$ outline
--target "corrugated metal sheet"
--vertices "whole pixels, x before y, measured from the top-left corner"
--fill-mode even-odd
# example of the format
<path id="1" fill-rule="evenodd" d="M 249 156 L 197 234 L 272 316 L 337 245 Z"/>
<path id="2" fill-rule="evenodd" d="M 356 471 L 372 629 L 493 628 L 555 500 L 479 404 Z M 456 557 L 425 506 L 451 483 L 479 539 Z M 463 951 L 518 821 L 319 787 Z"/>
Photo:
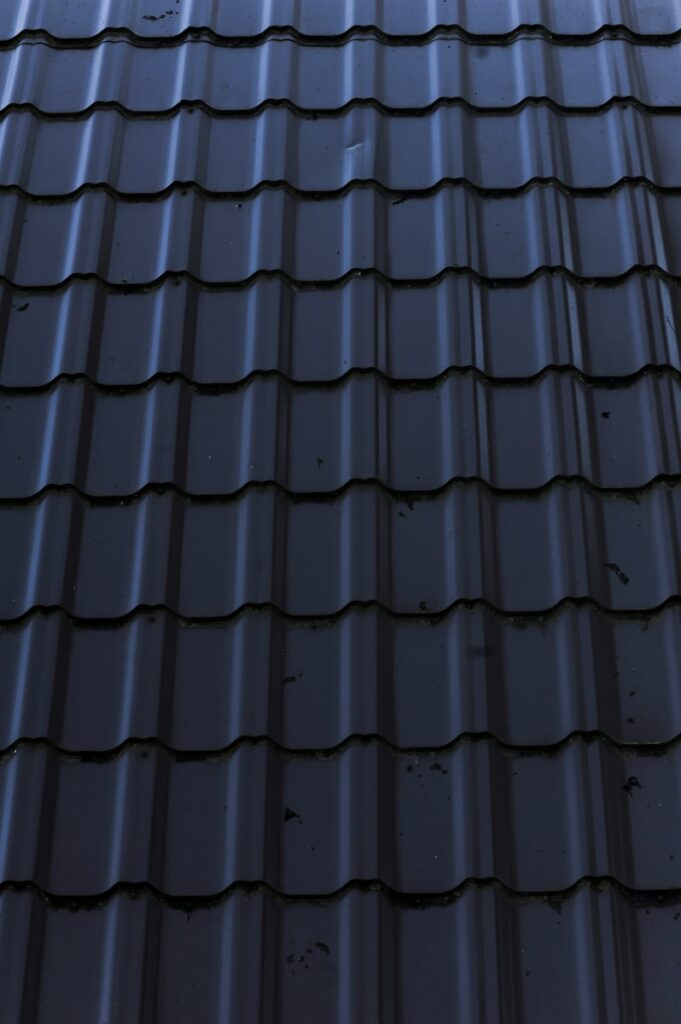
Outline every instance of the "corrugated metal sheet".
<path id="1" fill-rule="evenodd" d="M 0 774 L 0 984 L 7 1021 L 127 1024 L 132 1021 L 354 1022 L 674 1022 L 679 1018 L 677 934 L 681 919 L 681 654 L 680 200 L 681 2 L 541 4 L 536 0 L 268 3 L 26 1 L 0 13 Z"/>

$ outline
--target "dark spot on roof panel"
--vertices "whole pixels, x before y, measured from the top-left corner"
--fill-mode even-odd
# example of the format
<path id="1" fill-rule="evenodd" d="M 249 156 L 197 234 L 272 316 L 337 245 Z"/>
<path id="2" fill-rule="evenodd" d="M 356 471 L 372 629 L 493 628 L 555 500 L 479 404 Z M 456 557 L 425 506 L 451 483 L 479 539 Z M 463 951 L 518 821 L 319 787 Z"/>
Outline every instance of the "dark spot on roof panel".
<path id="1" fill-rule="evenodd" d="M 642 788 L 641 784 L 639 780 L 636 776 L 630 776 L 627 780 L 622 787 L 629 796 L 632 796 L 635 789 L 640 789 Z"/>
<path id="2" fill-rule="evenodd" d="M 604 563 L 606 568 L 613 572 L 617 578 L 623 585 L 627 585 L 630 581 L 629 576 L 615 563 Z"/>
<path id="3" fill-rule="evenodd" d="M 679 1019 L 676 948 L 681 885 L 679 644 L 681 157 L 679 146 L 681 11 L 677 3 L 485 1 L 231 5 L 28 2 L 0 13 L 0 418 L 0 981 L 7 1020 L 180 1020 L 499 1021 L 513 1008 L 526 1021 Z"/>

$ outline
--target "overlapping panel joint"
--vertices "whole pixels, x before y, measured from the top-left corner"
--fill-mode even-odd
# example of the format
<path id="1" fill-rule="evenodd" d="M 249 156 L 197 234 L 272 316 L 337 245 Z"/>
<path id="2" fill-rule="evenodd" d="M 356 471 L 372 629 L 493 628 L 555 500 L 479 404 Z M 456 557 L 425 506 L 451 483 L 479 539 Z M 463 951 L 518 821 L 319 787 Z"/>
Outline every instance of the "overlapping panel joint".
<path id="1" fill-rule="evenodd" d="M 453 1020 L 569 1020 L 678 1020 L 673 947 L 681 886 L 680 786 L 681 360 L 681 3 L 578 2 L 568 5 L 491 1 L 215 5 L 207 0 L 83 5 L 32 0 L 0 15 L 0 560 L 6 575 L 0 605 L 0 974 L 12 1020 Z M 77 992 L 69 948 L 80 948 L 89 983 Z"/>

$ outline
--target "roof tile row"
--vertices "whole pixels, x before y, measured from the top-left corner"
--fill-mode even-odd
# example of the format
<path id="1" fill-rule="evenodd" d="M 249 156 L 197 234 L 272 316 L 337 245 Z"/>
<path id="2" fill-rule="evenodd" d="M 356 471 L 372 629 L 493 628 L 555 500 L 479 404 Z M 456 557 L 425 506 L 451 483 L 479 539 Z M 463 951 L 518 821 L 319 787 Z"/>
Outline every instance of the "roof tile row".
<path id="1" fill-rule="evenodd" d="M 459 602 L 482 601 L 509 613 L 545 611 L 568 599 L 588 600 L 618 611 L 654 609 L 678 595 L 681 587 L 681 489 L 658 484 L 636 496 L 599 493 L 574 484 L 553 486 L 536 497 L 495 494 L 482 485 L 454 486 L 437 495 L 396 499 L 377 486 L 354 486 L 333 500 L 296 501 L 272 488 L 250 488 L 235 500 L 196 502 L 172 493 L 150 492 L 130 503 L 91 504 L 72 493 L 49 492 L 37 502 L 0 507 L 0 560 L 8 581 L 0 596 L 0 617 L 10 620 L 22 617 L 34 607 L 62 607 L 79 617 L 108 619 L 126 615 L 139 606 L 163 605 L 185 617 L 220 617 L 233 615 L 245 605 L 271 605 L 291 615 L 326 617 L 355 603 L 376 603 L 400 614 L 438 613 Z"/>
<path id="2" fill-rule="evenodd" d="M 620 277 L 639 267 L 655 267 L 670 275 L 681 275 L 681 195 L 655 193 L 643 186 L 629 186 L 600 197 L 569 196 L 556 186 L 544 186 L 518 195 L 482 199 L 464 187 L 445 187 L 432 194 L 396 202 L 374 187 L 361 187 L 323 202 L 293 197 L 283 189 L 270 189 L 236 202 L 212 199 L 188 189 L 177 189 L 164 199 L 119 202 L 101 190 L 63 203 L 36 203 L 16 194 L 0 195 L 0 261 L 4 279 L 20 287 L 55 287 L 73 277 L 95 275 L 114 286 L 151 284 L 166 274 L 184 272 L 207 283 L 244 282 L 260 273 L 279 273 L 300 281 L 333 283 L 353 273 L 375 270 L 386 277 L 413 282 L 431 280 L 447 270 L 470 271 L 488 279 L 526 278 L 546 268 L 562 268 L 584 279 Z"/>
<path id="3" fill-rule="evenodd" d="M 11 752 L 0 763 L 0 800 L 4 809 L 0 834 L 0 879 L 33 884 L 55 895 L 98 895 L 121 883 L 146 883 L 170 897 L 211 897 L 239 883 L 263 883 L 287 895 L 320 896 L 337 892 L 354 880 L 375 881 L 404 894 L 438 894 L 454 890 L 471 878 L 498 880 L 516 890 L 538 892 L 566 890 L 584 877 L 613 879 L 633 889 L 681 889 L 681 744 L 670 747 L 664 757 L 622 751 L 602 742 L 572 741 L 551 756 L 511 755 L 491 741 L 463 743 L 449 750 L 417 754 L 395 752 L 374 741 L 352 744 L 332 755 L 290 755 L 265 743 L 240 745 L 222 758 L 179 760 L 153 747 L 138 746 L 101 763 L 64 757 L 40 745 Z"/>
<path id="4" fill-rule="evenodd" d="M 591 288 L 564 275 L 544 273 L 519 288 L 513 281 L 491 288 L 469 276 L 447 275 L 432 285 L 396 287 L 374 276 L 354 277 L 334 289 L 300 288 L 279 278 L 259 277 L 246 288 L 207 289 L 182 276 L 173 276 L 152 289 L 112 290 L 95 281 L 72 281 L 66 289 L 24 292 L 0 284 L 0 308 L 5 327 L 0 348 L 0 384 L 4 387 L 41 387 L 63 374 L 84 375 L 103 384 L 137 385 L 159 374 L 181 374 L 189 381 L 221 385 L 242 381 L 251 374 L 276 372 L 299 382 L 334 381 L 354 369 L 372 368 L 398 381 L 431 379 L 453 367 L 474 368 L 491 377 L 520 379 L 540 374 L 550 367 L 574 367 L 588 375 L 610 378 L 636 374 L 648 366 L 668 366 L 681 371 L 681 287 L 655 273 L 632 275 L 617 285 Z"/>
<path id="5" fill-rule="evenodd" d="M 496 888 L 468 888 L 454 902 L 427 906 L 396 904 L 381 892 L 350 891 L 335 901 L 283 901 L 266 892 L 236 893 L 209 909 L 172 908 L 149 895 L 116 895 L 95 910 L 56 909 L 29 892 L 0 895 L 0 980 L 7 1019 L 65 1020 L 72 1024 L 89 1024 L 96 1019 L 125 1022 L 158 1019 L 171 1024 L 196 1020 L 276 1021 L 282 1024 L 327 1020 L 340 1022 L 429 1020 L 441 1024 L 450 1019 L 486 1022 L 508 1019 L 510 1006 L 517 1020 L 571 1024 L 585 1014 L 605 1024 L 651 1020 L 669 1024 L 678 1018 L 677 960 L 679 916 L 676 906 L 630 900 L 616 889 L 582 887 L 564 899 L 522 900 Z M 40 962 L 40 984 L 35 984 L 35 963 Z"/>
<path id="6" fill-rule="evenodd" d="M 28 105 L 47 114 L 72 114 L 110 103 L 130 111 L 156 113 L 171 110 L 183 103 L 194 103 L 224 114 L 283 102 L 310 111 L 336 110 L 357 102 L 412 112 L 440 103 L 464 104 L 479 109 L 510 108 L 543 98 L 562 108 L 595 109 L 617 99 L 657 109 L 677 108 L 681 103 L 678 69 L 681 42 L 672 42 L 666 47 L 636 45 L 620 39 L 602 41 L 598 46 L 558 46 L 544 39 L 520 38 L 509 46 L 474 46 L 456 39 L 435 38 L 425 47 L 390 47 L 371 39 L 353 40 L 336 47 L 302 46 L 295 41 L 278 39 L 252 46 L 221 48 L 203 40 L 188 40 L 179 48 L 145 48 L 122 41 L 103 41 L 94 48 L 65 49 L 35 42 L 0 51 L 0 108 Z"/>
<path id="7" fill-rule="evenodd" d="M 107 0 L 96 5 L 78 0 L 63 0 L 56 8 L 50 0 L 31 0 L 16 7 L 6 7 L 0 19 L 0 38 L 10 40 L 25 32 L 46 33 L 65 40 L 91 37 L 111 29 L 126 29 L 158 45 L 166 38 L 172 38 L 192 29 L 207 28 L 226 39 L 257 36 L 269 30 L 290 28 L 302 34 L 322 37 L 343 34 L 357 27 L 373 27 L 390 36 L 425 35 L 437 27 L 459 27 L 466 33 L 488 35 L 511 34 L 524 26 L 542 26 L 551 34 L 574 36 L 597 33 L 606 26 L 621 26 L 633 33 L 657 36 L 681 31 L 681 5 L 678 0 L 636 0 L 574 0 L 567 8 L 560 5 L 547 6 L 542 0 L 484 0 L 424 0 L 416 6 L 409 0 L 347 0 L 342 5 L 332 0 L 319 0 L 313 5 L 302 5 L 296 0 L 269 0 L 259 5 L 223 6 L 211 0 L 194 0 L 188 5 L 175 0 L 175 7 L 163 9 L 163 4 L 150 0 L 145 11 L 136 0 Z"/>
<path id="8" fill-rule="evenodd" d="M 244 737 L 267 737 L 285 748 L 329 750 L 353 736 L 380 736 L 395 747 L 439 749 L 465 734 L 488 734 L 519 747 L 555 745 L 574 733 L 599 733 L 628 744 L 666 743 L 681 736 L 681 609 L 673 605 L 654 615 L 623 618 L 569 605 L 547 617 L 508 618 L 483 609 L 460 609 L 440 619 L 395 617 L 376 609 L 352 610 L 337 619 L 310 622 L 294 620 L 269 611 L 250 611 L 222 624 L 185 624 L 163 611 L 140 613 L 112 629 L 72 621 L 61 614 L 33 615 L 18 627 L 0 629 L 0 748 L 8 748 L 21 738 L 44 739 L 65 750 L 110 751 L 133 738 L 155 738 L 173 749 L 196 753 L 222 750 Z"/>
<path id="9" fill-rule="evenodd" d="M 0 431 L 0 499 L 27 498 L 50 486 L 72 486 L 91 496 L 127 496 L 154 484 L 172 485 L 193 495 L 231 495 L 251 483 L 274 483 L 295 493 L 331 493 L 359 480 L 375 480 L 396 491 L 433 491 L 457 479 L 480 480 L 496 488 L 539 489 L 558 477 L 578 477 L 602 488 L 641 488 L 662 475 L 681 475 L 681 381 L 667 373 L 638 377 L 628 387 L 595 387 L 572 375 L 547 374 L 533 385 L 493 385 L 471 375 L 450 376 L 424 388 L 397 387 L 376 376 L 354 376 L 335 387 L 297 387 L 278 378 L 256 378 L 240 389 L 215 394 L 198 392 L 181 381 L 159 382 L 142 391 L 102 393 L 83 381 L 62 382 L 46 393 L 5 393 Z"/>
<path id="10" fill-rule="evenodd" d="M 569 189 L 608 189 L 625 179 L 643 178 L 656 186 L 677 188 L 681 148 L 678 114 L 647 114 L 634 107 L 617 105 L 597 114 L 564 116 L 547 106 L 528 106 L 513 114 L 477 114 L 458 106 L 441 107 L 427 114 L 391 116 L 368 106 L 353 107 L 343 113 L 311 119 L 283 107 L 268 107 L 257 114 L 220 118 L 186 106 L 168 118 L 135 118 L 112 109 L 97 109 L 84 119 L 48 120 L 28 110 L 9 111 L 0 121 L 0 188 L 20 188 L 36 196 L 60 197 L 92 185 L 138 195 L 158 194 L 176 183 L 193 183 L 214 194 L 237 193 L 262 187 L 263 182 L 284 182 L 292 188 L 316 192 L 342 189 L 357 181 L 374 181 L 393 191 L 430 189 L 444 180 L 464 180 L 481 189 L 519 190 L 535 180 L 556 179 Z"/>

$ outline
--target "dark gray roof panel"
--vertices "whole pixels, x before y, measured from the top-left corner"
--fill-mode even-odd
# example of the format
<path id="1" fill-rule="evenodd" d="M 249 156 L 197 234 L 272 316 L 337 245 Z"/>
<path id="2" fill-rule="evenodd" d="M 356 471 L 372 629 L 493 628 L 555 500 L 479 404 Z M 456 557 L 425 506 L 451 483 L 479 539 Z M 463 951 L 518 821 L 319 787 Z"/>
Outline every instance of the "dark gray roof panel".
<path id="1" fill-rule="evenodd" d="M 21 287 L 56 286 L 74 276 L 95 275 L 112 284 L 149 284 L 172 272 L 186 272 L 207 283 L 243 282 L 262 272 L 279 272 L 294 280 L 336 282 L 353 272 L 375 270 L 387 277 L 405 281 L 429 280 L 451 268 L 470 270 L 486 279 L 526 278 L 546 267 L 565 268 L 577 277 L 609 279 L 624 275 L 638 267 L 657 267 L 671 275 L 681 275 L 681 195 L 658 194 L 643 186 L 627 187 L 600 197 L 572 197 L 553 185 L 515 195 L 485 200 L 463 187 L 446 187 L 433 194 L 396 203 L 375 187 L 358 188 L 324 202 L 295 198 L 282 188 L 269 190 L 229 203 L 182 189 L 160 200 L 120 202 L 103 192 L 89 193 L 61 204 L 35 203 L 16 195 L 0 195 L 0 259 L 6 280 Z M 630 231 L 632 221 L 646 230 Z"/>
<path id="2" fill-rule="evenodd" d="M 62 291 L 20 292 L 0 284 L 0 307 L 5 324 L 0 351 L 0 383 L 6 387 L 41 387 L 61 374 L 83 374 L 104 384 L 137 385 L 160 373 L 183 374 L 188 380 L 215 385 L 241 381 L 253 373 L 274 371 L 299 381 L 333 381 L 354 369 L 373 368 L 390 377 L 403 380 L 432 378 L 452 367 L 473 367 L 494 378 L 535 376 L 551 366 L 573 366 L 587 374 L 604 377 L 626 377 L 650 365 L 681 368 L 681 288 L 655 274 L 637 274 L 610 288 L 586 287 L 560 274 L 543 274 L 522 287 L 488 287 L 468 276 L 447 276 L 431 286 L 396 288 L 375 277 L 354 278 L 333 289 L 300 289 L 280 279 L 260 278 L 244 289 L 208 291 L 184 278 L 173 278 L 149 291 L 111 291 L 94 281 L 75 281 Z"/>
<path id="3" fill-rule="evenodd" d="M 221 393 L 199 392 L 181 381 L 155 383 L 148 390 L 103 393 L 84 381 L 62 382 L 47 392 L 5 394 L 0 429 L 0 498 L 27 498 L 50 486 L 72 486 L 91 496 L 128 496 L 153 484 L 169 484 L 193 495 L 231 495 L 252 483 L 275 483 L 295 493 L 331 493 L 357 480 L 375 480 L 395 491 L 436 491 L 454 480 L 480 480 L 496 488 L 538 489 L 557 478 L 579 477 L 600 488 L 641 488 L 662 475 L 681 474 L 681 382 L 670 374 L 643 376 L 624 388 L 593 387 L 572 374 L 549 374 L 530 385 L 493 385 L 472 375 L 450 376 L 424 388 L 397 387 L 374 375 L 355 376 L 334 387 L 297 387 L 279 378 L 255 378 L 242 388 Z"/>
<path id="4" fill-rule="evenodd" d="M 487 0 L 483 5 L 475 0 L 428 0 L 415 5 L 412 0 L 392 0 L 388 5 L 379 0 L 346 0 L 342 5 L 332 0 L 318 0 L 313 4 L 301 4 L 293 0 L 271 0 L 264 4 L 222 5 L 210 0 L 198 0 L 166 6 L 159 0 L 140 5 L 136 0 L 123 0 L 97 5 L 81 0 L 61 0 L 57 8 L 50 0 L 29 0 L 15 7 L 7 6 L 0 20 L 0 39 L 12 39 L 24 32 L 44 32 L 61 39 L 89 38 L 110 29 L 122 29 L 157 40 L 175 37 L 188 29 L 205 28 L 225 37 L 254 37 L 275 29 L 291 29 L 303 35 L 336 36 L 358 27 L 372 27 L 389 36 L 424 35 L 439 27 L 458 27 L 465 33 L 495 36 L 512 33 L 524 26 L 541 26 L 552 34 L 592 34 L 607 26 L 623 27 L 634 33 L 654 36 L 681 31 L 681 7 L 678 0 L 635 0 L 573 0 L 569 5 L 547 4 L 539 0 Z"/>
<path id="5" fill-rule="evenodd" d="M 270 1021 L 285 1024 L 327 1020 L 347 1024 L 363 1021 L 463 1021 L 480 1024 L 503 1020 L 512 1005 L 523 1020 L 570 1024 L 581 1018 L 609 1022 L 659 1021 L 670 1024 L 678 1018 L 678 903 L 636 902 L 613 887 L 583 887 L 561 899 L 521 899 L 498 888 L 468 888 L 450 904 L 415 907 L 393 902 L 382 892 L 349 891 L 336 901 L 284 902 L 269 894 L 236 892 L 212 908 L 171 907 L 144 893 L 133 899 L 123 894 L 86 910 L 56 909 L 29 892 L 4 892 L 0 897 L 0 980 L 7 1019 L 65 1020 L 72 1024 L 158 1020 L 168 1024 L 191 1024 L 195 1021 Z"/>
<path id="6" fill-rule="evenodd" d="M 185 625 L 163 612 L 141 614 L 112 630 L 74 624 L 62 615 L 32 616 L 17 628 L 0 630 L 0 748 L 7 748 L 21 738 L 45 738 L 64 750 L 111 750 L 130 739 L 156 737 L 169 747 L 184 751 L 218 751 L 245 737 L 267 737 L 290 749 L 331 749 L 352 736 L 379 736 L 395 746 L 410 748 L 442 747 L 464 734 L 490 734 L 514 746 L 555 745 L 574 732 L 601 733 L 625 743 L 665 743 L 681 735 L 681 704 L 677 694 L 681 671 L 681 609 L 671 606 L 654 616 L 617 618 L 586 608 L 567 607 L 545 618 L 513 620 L 482 609 L 459 609 L 440 621 L 398 619 L 374 609 L 350 612 L 336 620 L 312 623 L 293 620 L 268 612 L 249 612 L 223 625 Z"/>
<path id="7" fill-rule="evenodd" d="M 120 1010 L 120 1020 L 142 1020 L 147 1012 L 171 1024 L 191 1021 L 199 1010 L 208 1019 L 248 1020 L 254 1010 L 264 1019 L 293 1024 L 304 1020 L 335 1019 L 341 1024 L 380 1019 L 380 1008 L 403 1011 L 405 1021 L 421 1014 L 440 1024 L 442 1007 L 472 1023 L 500 1019 L 512 998 L 529 1019 L 542 1019 L 545 1012 L 558 1024 L 571 1024 L 581 1011 L 601 1020 L 673 1020 L 678 1008 L 675 966 L 676 906 L 638 907 L 610 888 L 602 892 L 583 889 L 559 903 L 521 900 L 495 890 L 470 890 L 450 906 L 412 909 L 394 904 L 381 894 L 350 892 L 340 900 L 324 904 L 282 903 L 265 894 L 236 894 L 211 912 L 174 909 L 159 905 L 148 895 L 133 901 L 120 895 L 97 910 L 75 914 L 52 909 L 29 894 L 8 893 L 2 896 L 3 962 L 17 965 L 14 973 L 2 974 L 9 1013 L 29 1004 L 53 1013 L 66 1012 L 73 1024 L 87 1024 L 97 1011 Z M 43 957 L 40 987 L 29 984 L 38 952 L 29 939 L 29 921 L 35 921 Z M 140 969 L 157 950 L 159 973 L 168 983 L 155 989 L 143 976 Z M 82 1016 L 69 1015 L 73 986 L 83 993 Z M 215 948 L 222 950 L 221 969 L 216 969 Z M 239 935 L 239 942 L 225 943 L 225 935 Z M 480 979 L 480 986 L 470 985 L 470 974 Z"/>
<path id="8" fill-rule="evenodd" d="M 183 108 L 169 118 L 133 119 L 114 110 L 98 109 L 82 120 L 46 120 L 29 110 L 13 111 L 0 120 L 0 186 L 21 189 L 38 196 L 63 196 L 92 185 L 104 185 L 123 193 L 156 194 L 177 183 L 193 183 L 213 194 L 248 191 L 262 186 L 263 182 L 284 182 L 294 188 L 309 191 L 337 191 L 356 181 L 375 181 L 393 191 L 429 189 L 444 180 L 464 180 L 484 189 L 519 190 L 535 180 L 557 180 L 572 189 L 608 189 L 624 179 L 644 179 L 656 185 L 673 188 L 681 184 L 681 134 L 679 116 L 646 114 L 633 106 L 613 106 L 598 114 L 565 116 L 546 106 L 528 106 L 514 114 L 480 116 L 464 108 L 450 105 L 419 116 L 389 116 L 372 107 L 355 107 L 342 114 L 310 120 L 284 107 L 268 107 L 258 114 L 225 119 L 213 117 L 203 111 Z"/>
<path id="9" fill-rule="evenodd" d="M 658 485 L 633 497 L 592 491 L 582 486 L 557 484 L 533 498 L 493 493 L 484 485 L 454 486 L 435 496 L 395 499 L 375 485 L 351 488 L 333 500 L 295 501 L 273 488 L 252 488 L 230 502 L 194 502 L 172 493 L 149 493 L 129 504 L 91 505 L 72 493 L 51 493 L 32 504 L 0 507 L 0 559 L 7 583 L 0 595 L 0 617 L 12 620 L 24 615 L 34 607 L 60 606 L 79 617 L 108 619 L 125 615 L 140 605 L 163 605 L 185 617 L 219 617 L 232 615 L 245 605 L 271 605 L 293 616 L 329 616 L 354 603 L 376 602 L 397 613 L 439 612 L 458 602 L 481 600 L 507 612 L 541 611 L 568 599 L 586 599 L 619 611 L 653 609 L 679 594 L 681 566 L 678 529 L 681 513 L 681 489 Z"/>
<path id="10" fill-rule="evenodd" d="M 375 741 L 351 744 L 331 756 L 292 756 L 265 743 L 240 745 L 221 760 L 178 760 L 152 747 L 134 747 L 103 763 L 66 758 L 41 745 L 18 749 L 0 762 L 0 793 L 5 808 L 0 856 L 0 881 L 30 882 L 55 895 L 98 895 L 121 883 L 144 883 L 169 896 L 209 897 L 241 882 L 263 882 L 283 894 L 317 896 L 337 892 L 353 880 L 378 881 L 403 894 L 445 893 L 473 878 L 497 879 L 515 890 L 541 892 L 567 889 L 584 877 L 611 878 L 631 888 L 681 889 L 681 746 L 670 747 L 665 758 L 631 753 L 603 742 L 569 742 L 552 757 L 509 754 L 490 741 L 464 743 L 446 751 L 421 754 L 398 753 Z"/>
<path id="11" fill-rule="evenodd" d="M 510 108 L 543 98 L 562 108 L 593 109 L 617 100 L 635 100 L 646 107 L 669 108 L 681 105 L 681 82 L 678 75 L 681 41 L 662 48 L 615 40 L 599 42 L 597 51 L 591 46 L 558 46 L 543 39 L 520 38 L 506 47 L 476 47 L 456 39 L 435 38 L 425 47 L 388 47 L 374 39 L 352 40 L 339 47 L 301 46 L 292 40 L 271 40 L 252 47 L 220 48 L 202 40 L 187 40 L 180 49 L 139 47 L 123 41 L 105 41 L 93 48 L 65 49 L 36 42 L 0 51 L 0 80 L 5 82 L 1 106 L 28 105 L 48 114 L 75 113 L 100 104 L 113 104 L 130 111 L 155 113 L 175 109 L 180 103 L 195 103 L 219 112 L 255 110 L 262 105 L 283 102 L 311 111 L 335 110 L 360 101 L 390 109 L 415 111 L 437 103 L 458 101 L 479 109 Z"/>

